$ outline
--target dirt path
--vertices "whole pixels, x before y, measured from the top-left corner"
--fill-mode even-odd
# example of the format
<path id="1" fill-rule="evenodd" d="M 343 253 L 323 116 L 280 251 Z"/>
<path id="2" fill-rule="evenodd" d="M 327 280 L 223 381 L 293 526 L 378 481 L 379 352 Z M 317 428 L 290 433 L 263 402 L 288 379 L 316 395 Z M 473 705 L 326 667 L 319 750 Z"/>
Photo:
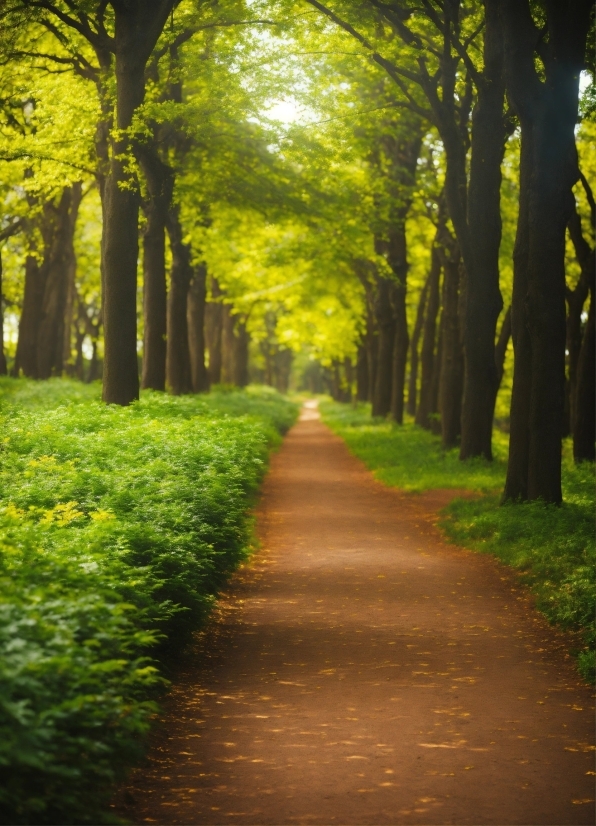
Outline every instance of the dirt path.
<path id="1" fill-rule="evenodd" d="M 168 701 L 163 729 L 156 737 L 147 765 L 132 778 L 124 814 L 139 823 L 188 824 L 585 824 L 594 823 L 593 722 L 589 689 L 579 683 L 555 633 L 530 607 L 506 571 L 489 559 L 444 545 L 432 524 L 434 513 L 449 498 L 443 492 L 415 498 L 381 486 L 311 412 L 290 432 L 266 479 L 259 524 L 264 550 L 236 578 L 204 643 L 204 655 L 181 676 Z"/>

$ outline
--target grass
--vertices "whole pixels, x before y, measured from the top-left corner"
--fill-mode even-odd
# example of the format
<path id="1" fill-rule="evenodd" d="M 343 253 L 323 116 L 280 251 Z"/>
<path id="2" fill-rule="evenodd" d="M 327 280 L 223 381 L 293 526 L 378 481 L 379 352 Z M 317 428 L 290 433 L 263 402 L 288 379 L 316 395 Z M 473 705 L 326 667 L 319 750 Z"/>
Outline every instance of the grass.
<path id="1" fill-rule="evenodd" d="M 0 809 L 4 823 L 112 823 L 106 806 L 113 784 L 139 755 L 164 685 L 162 662 L 175 656 L 206 617 L 224 580 L 250 550 L 252 540 L 250 510 L 271 451 L 296 417 L 297 407 L 266 387 L 234 392 L 223 387 L 206 397 L 174 398 L 151 392 L 126 409 L 99 403 L 99 388 L 61 380 L 42 383 L 5 379 L 0 382 L 0 745 Z"/>
<path id="2" fill-rule="evenodd" d="M 460 462 L 457 450 L 443 451 L 438 438 L 411 423 L 395 426 L 384 420 L 372 420 L 368 405 L 351 406 L 325 401 L 320 404 L 324 421 L 345 440 L 350 450 L 364 462 L 382 482 L 414 493 L 436 488 L 466 489 L 483 494 L 475 499 L 456 499 L 443 511 L 441 526 L 450 539 L 467 548 L 492 554 L 516 570 L 535 595 L 537 606 L 552 623 L 574 632 L 578 641 L 575 651 L 579 670 L 585 679 L 593 681 L 595 672 L 595 639 L 594 608 L 596 601 L 596 557 L 594 535 L 594 467 L 588 464 L 574 465 L 569 444 L 565 445 L 563 464 L 563 506 L 552 506 L 540 502 L 500 505 L 500 496 L 506 473 L 507 438 L 497 430 L 494 435 L 495 460 L 491 463 L 481 460 Z"/>

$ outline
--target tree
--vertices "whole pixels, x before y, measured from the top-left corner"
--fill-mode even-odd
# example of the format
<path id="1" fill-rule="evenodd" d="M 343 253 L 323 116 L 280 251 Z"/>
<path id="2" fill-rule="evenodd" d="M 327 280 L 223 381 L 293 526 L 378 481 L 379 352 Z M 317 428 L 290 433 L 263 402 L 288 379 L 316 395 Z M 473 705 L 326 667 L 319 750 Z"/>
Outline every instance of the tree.
<path id="1" fill-rule="evenodd" d="M 572 188 L 579 176 L 574 131 L 577 120 L 579 76 L 585 61 L 586 41 L 592 14 L 592 4 L 583 0 L 541 4 L 545 23 L 541 28 L 534 22 L 528 0 L 498 3 L 490 0 L 491 6 L 503 15 L 506 78 L 508 95 L 521 123 L 520 203 L 516 242 L 512 318 L 512 331 L 515 355 L 510 447 L 505 498 L 512 500 L 537 499 L 557 503 L 561 501 L 561 440 L 564 406 L 565 344 L 565 234 L 573 209 Z M 544 76 L 538 70 L 537 59 L 543 68 Z"/>

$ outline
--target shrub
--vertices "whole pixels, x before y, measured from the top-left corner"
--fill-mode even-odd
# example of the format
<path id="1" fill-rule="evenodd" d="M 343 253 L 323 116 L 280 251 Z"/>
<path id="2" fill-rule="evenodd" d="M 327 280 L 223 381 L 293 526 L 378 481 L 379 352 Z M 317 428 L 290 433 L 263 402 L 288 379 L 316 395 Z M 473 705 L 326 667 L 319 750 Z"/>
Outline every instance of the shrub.
<path id="1" fill-rule="evenodd" d="M 9 823 L 109 823 L 106 804 L 113 783 L 139 754 L 164 682 L 156 657 L 173 656 L 204 619 L 223 581 L 248 551 L 251 537 L 248 511 L 265 468 L 268 452 L 295 418 L 296 408 L 277 394 L 260 389 L 217 393 L 209 397 L 173 398 L 151 393 L 129 408 L 104 407 L 96 400 L 97 388 L 85 388 L 69 395 L 71 382 L 41 384 L 4 381 L 0 388 L 2 405 L 0 467 L 0 763 L 5 780 L 0 791 L 0 809 Z"/>

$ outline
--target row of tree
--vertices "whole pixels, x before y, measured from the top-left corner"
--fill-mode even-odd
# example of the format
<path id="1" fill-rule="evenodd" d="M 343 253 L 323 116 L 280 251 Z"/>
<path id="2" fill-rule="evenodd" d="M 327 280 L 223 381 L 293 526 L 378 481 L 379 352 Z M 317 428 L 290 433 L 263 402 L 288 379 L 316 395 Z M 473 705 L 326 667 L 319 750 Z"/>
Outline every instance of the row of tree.
<path id="1" fill-rule="evenodd" d="M 513 338 L 514 360 L 506 499 L 561 501 L 561 437 L 572 432 L 576 460 L 594 460 L 594 257 L 593 253 L 594 199 L 577 154 L 592 138 L 591 82 L 584 95 L 581 130 L 577 132 L 580 75 L 589 78 L 593 7 L 587 0 L 512 0 L 378 1 L 261 0 L 257 2 L 9 0 L 2 5 L 4 212 L 1 236 L 24 275 L 22 289 L 9 285 L 4 303 L 20 320 L 12 371 L 40 378 L 84 371 L 84 342 L 92 342 L 87 375 L 95 377 L 101 359 L 104 401 L 126 405 L 138 397 L 139 386 L 178 393 L 202 392 L 221 380 L 242 385 L 249 380 L 249 352 L 257 357 L 263 379 L 286 388 L 292 356 L 307 346 L 327 372 L 310 376 L 344 399 L 354 384 L 359 399 L 371 401 L 373 414 L 402 422 L 405 409 L 423 426 L 440 430 L 445 448 L 459 445 L 461 458 L 492 457 L 492 431 L 497 395 Z M 302 119 L 273 123 L 282 99 Z M 142 258 L 142 312 L 137 290 L 138 257 Z M 582 151 L 582 167 L 591 172 L 589 152 Z M 142 362 L 139 376 L 139 318 L 142 331 Z M 81 251 L 88 257 L 81 277 Z"/>

